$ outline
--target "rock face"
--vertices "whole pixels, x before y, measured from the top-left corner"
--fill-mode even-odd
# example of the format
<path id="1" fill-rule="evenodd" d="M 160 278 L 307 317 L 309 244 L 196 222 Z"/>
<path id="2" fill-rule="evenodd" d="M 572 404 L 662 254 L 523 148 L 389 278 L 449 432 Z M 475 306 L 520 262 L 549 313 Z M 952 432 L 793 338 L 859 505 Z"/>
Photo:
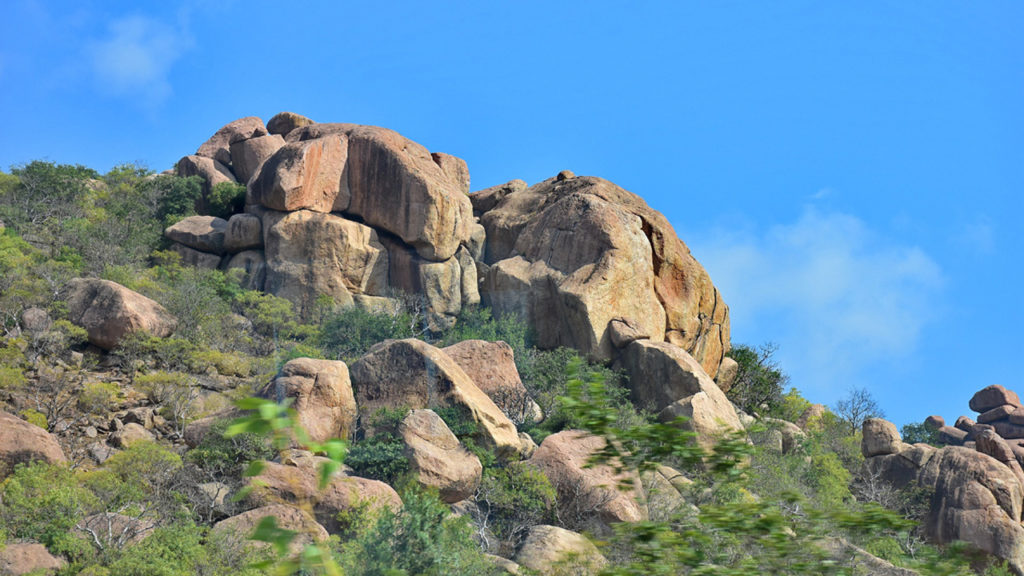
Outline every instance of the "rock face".
<path id="1" fill-rule="evenodd" d="M 332 135 L 312 140 L 287 143 L 266 160 L 250 186 L 252 198 L 259 204 L 269 209 L 278 211 L 311 210 L 318 212 L 340 212 L 346 210 L 351 198 L 347 182 L 343 177 L 347 156 L 347 142 L 339 136 Z"/>
<path id="2" fill-rule="evenodd" d="M 330 537 L 326 529 L 307 513 L 297 508 L 282 504 L 271 504 L 250 510 L 238 515 L 217 522 L 212 529 L 213 534 L 226 535 L 232 540 L 241 544 L 252 542 L 249 538 L 264 517 L 274 517 L 278 528 L 297 532 L 296 538 L 289 545 L 290 554 L 298 554 L 307 544 L 325 541 Z M 270 544 L 260 544 L 265 548 Z"/>
<path id="3" fill-rule="evenodd" d="M 570 430 L 547 436 L 527 462 L 541 471 L 550 479 L 558 494 L 560 513 L 564 519 L 596 524 L 587 528 L 603 530 L 618 522 L 633 522 L 648 520 L 648 511 L 644 502 L 640 479 L 635 473 L 619 475 L 608 465 L 586 467 L 588 457 L 605 446 L 604 439 L 581 431 Z M 616 490 L 621 481 L 632 482 L 633 489 L 626 491 Z"/>
<path id="4" fill-rule="evenodd" d="M 703 268 L 693 259 L 666 219 L 638 197 L 600 178 L 578 177 L 559 180 L 555 177 L 524 190 L 493 192 L 476 204 L 483 209 L 499 194 L 504 196 L 480 216 L 487 233 L 486 261 L 491 267 L 481 296 L 499 312 L 515 312 L 537 330 L 541 347 L 572 346 L 601 361 L 612 358 L 613 345 L 607 332 L 608 322 L 616 316 L 630 317 L 654 341 L 669 340 L 690 352 L 713 378 L 729 345 L 728 310 Z"/>
<path id="5" fill-rule="evenodd" d="M 38 543 L 24 542 L 26 543 L 11 542 L 0 548 L 0 574 L 18 576 L 25 574 L 52 574 L 66 565 L 66 561 L 49 553 L 45 547 Z"/>
<path id="6" fill-rule="evenodd" d="M 489 342 L 481 340 L 465 340 L 441 349 L 458 364 L 481 390 L 488 395 L 501 410 L 514 422 L 522 422 L 535 413 L 534 404 L 520 378 L 515 364 L 513 348 L 504 342 Z"/>
<path id="7" fill-rule="evenodd" d="M 399 433 L 404 443 L 411 470 L 422 485 L 437 489 L 441 500 L 447 503 L 457 503 L 473 495 L 480 483 L 482 468 L 479 459 L 465 448 L 437 414 L 427 409 L 411 411 L 400 424 Z"/>
<path id="8" fill-rule="evenodd" d="M 488 396 L 481 391 L 459 365 L 442 351 L 417 339 L 389 340 L 377 345 L 351 366 L 351 376 L 361 415 L 368 415 L 383 407 L 406 406 L 413 409 L 452 406 L 461 408 L 478 426 L 481 441 L 495 449 L 499 455 L 508 456 L 519 452 L 521 445 L 515 426 L 501 411 Z"/>
<path id="9" fill-rule="evenodd" d="M 177 324 L 176 319 L 156 302 L 121 285 L 110 281 L 91 278 L 75 278 L 67 286 L 67 298 L 71 322 L 86 329 L 90 343 L 106 350 L 114 349 L 125 336 L 137 332 L 143 332 L 159 337 L 170 336 Z"/>
<path id="10" fill-rule="evenodd" d="M 267 135 L 268 133 L 261 119 L 257 117 L 246 117 L 234 121 L 222 127 L 208 140 L 200 146 L 196 154 L 202 157 L 212 158 L 224 165 L 232 165 L 232 157 L 230 151 L 231 144 L 249 139 Z"/>
<path id="11" fill-rule="evenodd" d="M 45 430 L 4 411 L 0 411 L 0 481 L 12 472 L 14 467 L 18 464 L 36 461 L 43 461 L 49 463 L 56 463 L 65 462 L 66 458 L 56 438 Z"/>
<path id="12" fill-rule="evenodd" d="M 294 399 L 292 406 L 298 414 L 298 420 L 308 433 L 313 442 L 322 442 L 331 438 L 347 439 L 355 427 L 357 410 L 347 367 L 344 362 L 306 358 L 297 358 L 286 363 L 272 382 L 263 389 L 261 396 L 281 402 L 286 398 Z"/>
<path id="13" fill-rule="evenodd" d="M 540 525 L 531 528 L 526 539 L 515 556 L 514 561 L 540 574 L 553 574 L 561 566 L 560 562 L 567 564 L 567 574 L 596 574 L 607 565 L 607 561 L 593 544 L 583 535 L 554 526 Z"/>

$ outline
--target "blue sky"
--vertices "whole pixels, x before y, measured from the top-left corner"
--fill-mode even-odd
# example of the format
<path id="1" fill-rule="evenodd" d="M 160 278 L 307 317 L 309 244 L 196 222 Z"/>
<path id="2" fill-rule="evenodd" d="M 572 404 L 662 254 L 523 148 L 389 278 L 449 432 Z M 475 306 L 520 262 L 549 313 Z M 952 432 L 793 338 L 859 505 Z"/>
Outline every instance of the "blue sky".
<path id="1" fill-rule="evenodd" d="M 1020 2 L 531 2 L 307 2 L 298 8 L 262 1 L 152 2 L 7 0 L 0 5 L 0 168 L 40 158 L 106 169 L 135 160 L 161 171 L 195 149 L 220 126 L 238 117 L 292 110 L 319 120 L 388 126 L 427 146 L 468 160 L 475 190 L 519 177 L 533 184 L 564 169 L 604 177 L 640 195 L 667 216 L 724 293 L 733 313 L 733 342 L 777 342 L 779 362 L 809 399 L 831 405 L 852 387 L 867 387 L 897 424 L 920 421 L 932 412 L 955 420 L 975 390 L 997 382 L 1024 393 L 1021 301 L 1024 197 L 1024 8 Z"/>

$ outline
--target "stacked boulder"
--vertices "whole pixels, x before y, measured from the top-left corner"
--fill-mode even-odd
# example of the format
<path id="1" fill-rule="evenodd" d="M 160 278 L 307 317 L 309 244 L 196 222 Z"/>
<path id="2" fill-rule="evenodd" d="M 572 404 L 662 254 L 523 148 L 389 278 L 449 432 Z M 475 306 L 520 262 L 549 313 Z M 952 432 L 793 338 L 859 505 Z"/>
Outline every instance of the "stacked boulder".
<path id="1" fill-rule="evenodd" d="M 245 211 L 226 220 L 207 216 L 191 217 L 164 232 L 188 264 L 241 270 L 245 285 L 289 299 L 304 316 L 313 312 L 318 296 L 327 295 L 337 304 L 385 308 L 399 292 L 422 297 L 433 330 L 449 327 L 464 306 L 485 302 L 499 315 L 512 312 L 535 330 L 540 348 L 573 347 L 595 361 L 611 363 L 633 341 L 667 342 L 687 352 L 713 380 L 729 347 L 729 312 L 718 291 L 665 218 L 637 196 L 599 178 L 577 177 L 567 170 L 530 188 L 521 179 L 471 194 L 467 163 L 449 154 L 432 152 L 388 129 L 350 124 L 319 123 L 286 111 L 264 124 L 257 117 L 242 118 L 221 128 L 196 152 L 177 163 L 176 174 L 203 176 L 205 195 L 217 183 L 234 181 L 246 185 Z M 197 204 L 200 214 L 206 203 L 205 196 Z"/>
<path id="2" fill-rule="evenodd" d="M 1024 574 L 1024 467 L 1024 410 L 1017 394 L 998 384 L 979 390 L 970 400 L 970 408 L 979 413 L 977 422 L 962 415 L 953 426 L 947 426 L 940 416 L 928 416 L 924 425 L 935 432 L 941 448 L 921 443 L 910 445 L 902 441 L 894 424 L 878 419 L 869 419 L 864 422 L 862 452 L 866 459 L 864 477 L 871 481 L 882 481 L 901 489 L 913 485 L 933 491 L 929 512 L 922 523 L 926 536 L 939 544 L 962 540 L 1007 561 L 1016 574 Z"/>

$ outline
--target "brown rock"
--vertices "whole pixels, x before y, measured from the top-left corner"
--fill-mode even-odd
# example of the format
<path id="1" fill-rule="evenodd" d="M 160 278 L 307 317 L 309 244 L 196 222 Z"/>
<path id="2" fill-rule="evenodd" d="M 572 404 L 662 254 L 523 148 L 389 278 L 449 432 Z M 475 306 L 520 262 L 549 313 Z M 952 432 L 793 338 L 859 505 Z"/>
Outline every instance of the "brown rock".
<path id="1" fill-rule="evenodd" d="M 168 337 L 177 326 L 177 320 L 156 302 L 121 285 L 110 281 L 91 278 L 77 278 L 70 281 L 66 289 L 70 322 L 86 329 L 90 343 L 106 350 L 114 349 L 125 336 L 137 332 L 144 332 L 157 337 Z"/>
<path id="2" fill-rule="evenodd" d="M 1013 450 L 1008 443 L 994 432 L 990 430 L 980 434 L 976 438 L 976 450 L 992 457 L 1007 466 L 1014 474 L 1023 485 L 1024 483 L 1024 470 L 1018 462 Z"/>
<path id="3" fill-rule="evenodd" d="M 965 416 L 960 416 L 955 423 L 955 428 L 968 432 L 970 432 L 972 428 L 976 423 L 975 421 Z"/>
<path id="4" fill-rule="evenodd" d="M 388 278 L 391 286 L 407 294 L 414 294 L 424 302 L 428 313 L 429 327 L 431 331 L 440 331 L 453 325 L 455 316 L 461 311 L 462 302 L 463 270 L 457 256 L 443 262 L 437 262 L 421 258 L 414 248 L 393 237 L 382 236 L 382 243 L 387 249 L 389 264 Z"/>
<path id="5" fill-rule="evenodd" d="M 924 421 L 924 426 L 928 428 L 933 430 L 937 430 L 942 427 L 946 425 L 944 419 L 940 416 L 936 415 L 932 415 L 927 417 Z"/>
<path id="6" fill-rule="evenodd" d="M 562 181 L 575 178 L 575 174 L 569 170 L 564 170 L 559 172 L 556 176 L 556 181 Z"/>
<path id="7" fill-rule="evenodd" d="M 278 528 L 297 532 L 296 538 L 289 544 L 290 554 L 299 554 L 307 544 L 326 541 L 329 537 L 327 530 L 305 511 L 292 506 L 281 504 L 269 504 L 217 522 L 210 531 L 214 535 L 226 536 L 238 544 L 249 544 L 254 543 L 249 538 L 264 517 L 273 517 Z M 266 548 L 270 545 L 262 543 L 257 545 L 258 548 Z"/>
<path id="8" fill-rule="evenodd" d="M 34 306 L 25 309 L 22 313 L 21 318 L 21 326 L 26 331 L 39 333 L 47 331 L 52 327 L 53 322 L 49 315 L 45 310 Z"/>
<path id="9" fill-rule="evenodd" d="M 1019 439 L 1024 438 L 1024 426 L 1013 424 L 1007 421 L 997 421 L 992 423 L 992 425 L 997 433 L 1005 439 Z"/>
<path id="10" fill-rule="evenodd" d="M 442 351 L 417 339 L 385 341 L 377 345 L 350 367 L 352 381 L 361 414 L 371 414 L 379 408 L 432 408 L 458 405 L 478 426 L 480 440 L 503 457 L 518 453 L 521 446 L 515 426 L 485 393 L 481 391 L 455 361 Z"/>
<path id="11" fill-rule="evenodd" d="M 450 504 L 465 500 L 475 494 L 481 480 L 482 468 L 479 459 L 465 448 L 438 415 L 429 409 L 411 410 L 399 426 L 399 433 L 405 445 L 405 453 L 409 461 L 410 469 L 420 484 L 437 489 L 441 500 Z"/>
<path id="12" fill-rule="evenodd" d="M 479 290 L 479 285 L 476 262 L 469 250 L 464 246 L 460 246 L 454 257 L 458 263 L 460 270 L 460 285 L 461 307 L 474 306 L 479 305 L 481 300 Z"/>
<path id="13" fill-rule="evenodd" d="M 207 270 L 213 270 L 218 268 L 223 258 L 218 255 L 200 251 L 175 242 L 169 248 L 180 256 L 180 264 L 196 268 Z"/>
<path id="14" fill-rule="evenodd" d="M 262 250 L 247 250 L 238 253 L 231 257 L 226 267 L 226 271 L 237 270 L 241 270 L 240 284 L 244 289 L 251 290 L 263 290 L 266 276 L 266 261 Z"/>
<path id="15" fill-rule="evenodd" d="M 354 430 L 357 410 L 347 366 L 344 362 L 306 358 L 297 358 L 286 363 L 271 383 L 260 392 L 261 397 L 272 399 L 280 403 L 286 398 L 293 399 L 292 407 L 296 410 L 299 424 L 304 427 L 313 442 L 322 442 L 332 438 L 347 439 Z"/>
<path id="16" fill-rule="evenodd" d="M 894 424 L 879 418 L 868 418 L 863 421 L 862 453 L 865 458 L 881 455 L 896 454 L 909 447 L 902 442 L 898 430 Z"/>
<path id="17" fill-rule="evenodd" d="M 37 575 L 51 574 L 64 567 L 67 563 L 61 558 L 50 554 L 43 545 L 33 542 L 11 542 L 0 548 L 0 574 L 6 575 L 17 576 L 30 574 Z"/>
<path id="18" fill-rule="evenodd" d="M 731 389 L 739 370 L 738 363 L 732 358 L 727 356 L 722 359 L 715 381 L 721 390 L 726 393 Z"/>
<path id="19" fill-rule="evenodd" d="M 280 149 L 285 143 L 283 138 L 279 135 L 270 135 L 262 136 L 236 142 L 230 145 L 230 152 L 232 160 L 232 167 L 238 182 L 247 183 L 256 174 L 263 163 Z"/>
<path id="20" fill-rule="evenodd" d="M 138 442 L 152 441 L 156 440 L 154 434 L 148 430 L 143 425 L 133 422 L 125 424 L 123 428 L 110 435 L 110 442 L 116 447 L 124 449 Z"/>
<path id="21" fill-rule="evenodd" d="M 611 466 L 605 465 L 587 467 L 588 457 L 605 446 L 605 439 L 581 431 L 571 430 L 549 435 L 541 444 L 527 462 L 543 472 L 550 480 L 557 491 L 560 516 L 563 520 L 580 523 L 590 529 L 605 530 L 615 523 L 644 521 L 648 519 L 648 511 L 642 497 L 642 485 L 636 472 L 617 474 Z M 625 491 L 616 489 L 622 482 L 632 482 L 632 489 Z"/>
<path id="22" fill-rule="evenodd" d="M 977 423 L 991 423 L 1000 420 L 1005 419 L 1019 407 L 1011 404 L 1007 404 L 986 411 L 978 416 Z"/>
<path id="23" fill-rule="evenodd" d="M 267 135 L 267 131 L 261 119 L 257 117 L 246 117 L 234 121 L 222 127 L 208 140 L 198 150 L 196 154 L 203 157 L 211 158 L 226 166 L 232 164 L 232 157 L 230 151 L 230 145 L 240 141 Z"/>
<path id="24" fill-rule="evenodd" d="M 628 318 L 623 318 L 613 318 L 609 323 L 608 331 L 613 345 L 619 349 L 624 348 L 633 341 L 643 339 L 649 339 L 650 335 L 643 332 L 637 324 L 637 323 Z"/>
<path id="25" fill-rule="evenodd" d="M 302 210 L 290 213 L 268 212 L 262 218 L 265 237 L 266 276 L 265 291 L 291 301 L 305 318 L 313 312 L 318 295 L 329 295 L 339 306 L 353 304 L 352 294 L 383 294 L 387 288 L 388 255 L 375 230 L 362 224 L 334 215 Z"/>
<path id="26" fill-rule="evenodd" d="M 221 218 L 210 216 L 190 216 L 166 228 L 163 235 L 169 239 L 199 251 L 220 255 L 225 252 L 225 233 L 228 227 L 228 222 Z"/>
<path id="27" fill-rule="evenodd" d="M 969 433 L 957 428 L 944 426 L 938 429 L 938 441 L 943 444 L 959 446 L 963 444 Z"/>
<path id="28" fill-rule="evenodd" d="M 56 438 L 45 430 L 4 411 L 0 411 L 0 481 L 11 473 L 16 465 L 36 461 L 42 461 L 53 464 L 65 462 L 66 459 Z"/>
<path id="29" fill-rule="evenodd" d="M 513 349 L 505 342 L 488 342 L 481 340 L 465 340 L 441 350 L 455 361 L 480 389 L 514 422 L 524 422 L 531 414 L 532 405 L 529 394 L 521 380 L 515 364 Z"/>
<path id="30" fill-rule="evenodd" d="M 1024 408 L 1018 408 L 1011 412 L 1008 417 L 1008 421 L 1013 424 L 1020 425 L 1024 425 Z"/>
<path id="31" fill-rule="evenodd" d="M 287 143 L 265 161 L 250 183 L 251 199 L 256 203 L 275 211 L 311 210 L 317 212 L 340 212 L 348 209 L 351 197 L 345 173 L 349 143 L 341 136 L 330 135 L 318 139 Z"/>
<path id="32" fill-rule="evenodd" d="M 445 176 L 465 194 L 469 194 L 470 190 L 470 175 L 467 163 L 463 159 L 443 153 L 435 152 L 430 154 L 433 160 L 441 169 Z"/>
<path id="33" fill-rule="evenodd" d="M 266 126 L 269 133 L 277 135 L 285 136 L 293 130 L 300 127 L 315 124 L 312 120 L 304 116 L 291 112 L 280 112 L 273 117 L 268 121 Z"/>
<path id="34" fill-rule="evenodd" d="M 224 232 L 223 246 L 226 251 L 232 254 L 255 248 L 263 247 L 263 238 L 262 225 L 259 217 L 251 214 L 234 214 L 227 222 L 226 230 Z"/>
<path id="35" fill-rule="evenodd" d="M 724 394 L 705 372 L 699 363 L 683 349 L 665 342 L 653 342 L 649 340 L 636 340 L 628 345 L 622 352 L 619 364 L 629 377 L 629 385 L 633 402 L 640 408 L 655 412 L 659 411 L 679 400 L 701 392 L 712 390 L 724 398 Z M 732 417 L 727 417 L 726 424 L 735 424 L 734 429 L 740 429 L 734 409 Z"/>
<path id="36" fill-rule="evenodd" d="M 513 560 L 520 565 L 541 574 L 555 574 L 557 569 L 565 569 L 566 574 L 597 574 L 607 565 L 607 561 L 598 550 L 585 536 L 565 529 L 546 525 L 537 525 L 530 529 L 526 539 Z"/>
<path id="37" fill-rule="evenodd" d="M 201 187 L 201 196 L 195 202 L 195 210 L 199 213 L 207 212 L 209 194 L 213 187 L 224 182 L 237 182 L 234 175 L 226 165 L 207 157 L 194 155 L 184 157 L 178 161 L 175 167 L 175 174 L 180 177 L 200 176 L 203 180 Z"/>
<path id="38" fill-rule="evenodd" d="M 697 436 L 697 442 L 707 451 L 713 451 L 721 437 L 729 432 L 742 429 L 733 406 L 718 387 L 702 390 L 702 391 L 671 404 L 658 414 L 658 419 L 663 422 L 671 422 L 680 417 L 686 418 L 683 428 L 693 431 Z"/>
<path id="39" fill-rule="evenodd" d="M 1005 405 L 1021 406 L 1020 400 L 1017 394 L 998 384 L 986 387 L 976 393 L 971 399 L 969 403 L 970 409 L 980 413 Z"/>
<path id="40" fill-rule="evenodd" d="M 548 267 L 568 275 L 571 271 L 563 264 L 574 262 L 604 284 L 621 283 L 630 288 L 639 288 L 634 277 L 642 277 L 653 286 L 655 300 L 664 310 L 663 318 L 654 328 L 665 325 L 664 338 L 655 329 L 650 331 L 655 341 L 673 337 L 701 363 L 710 376 L 714 377 L 729 342 L 728 310 L 703 268 L 692 257 L 663 215 L 653 210 L 640 198 L 602 179 L 589 177 L 579 177 L 561 181 L 550 179 L 526 190 L 509 193 L 493 208 L 483 213 L 481 222 L 487 230 L 486 262 L 492 266 L 483 298 L 520 311 L 521 317 L 528 317 L 529 308 L 538 309 L 550 298 L 535 290 L 529 298 L 517 291 L 515 282 L 495 283 L 491 277 L 504 266 L 500 262 L 513 259 L 515 253 L 528 262 L 516 265 L 522 269 L 540 260 Z M 611 292 L 605 287 L 606 301 L 619 311 L 605 318 L 597 330 L 603 330 L 612 316 L 628 316 L 644 325 L 646 317 L 658 306 L 642 306 L 650 300 L 646 290 L 629 290 L 631 296 L 615 296 L 626 292 Z M 598 256 L 632 244 L 633 227 L 624 237 L 621 230 L 602 228 L 611 213 L 624 213 L 639 218 L 643 249 L 638 245 L 608 262 L 617 273 L 609 274 Z M 596 199 L 608 204 L 584 220 L 579 212 L 583 206 L 596 208 L 599 204 L 581 202 L 581 196 Z M 537 329 L 543 347 L 548 347 L 542 327 L 531 321 Z M 641 305 L 643 313 L 631 312 L 630 305 Z M 490 290 L 505 290 L 498 294 L 486 294 Z"/>
<path id="41" fill-rule="evenodd" d="M 510 194 L 528 189 L 528 186 L 526 182 L 520 179 L 516 179 L 506 183 L 475 192 L 470 195 L 474 213 L 481 214 L 492 209 L 506 197 Z"/>

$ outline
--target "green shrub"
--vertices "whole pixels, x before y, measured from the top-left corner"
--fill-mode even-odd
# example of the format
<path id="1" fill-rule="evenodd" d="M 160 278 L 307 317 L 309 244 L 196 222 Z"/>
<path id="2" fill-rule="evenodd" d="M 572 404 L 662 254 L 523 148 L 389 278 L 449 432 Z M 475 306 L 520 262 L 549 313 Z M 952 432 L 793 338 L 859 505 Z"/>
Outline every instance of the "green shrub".
<path id="1" fill-rule="evenodd" d="M 940 446 L 938 430 L 929 427 L 923 424 L 906 424 L 901 429 L 901 435 L 903 442 L 910 444 L 923 443 Z"/>
<path id="2" fill-rule="evenodd" d="M 398 426 L 408 412 L 408 408 L 390 409 L 382 408 L 370 417 L 366 431 L 367 437 L 354 443 L 350 448 L 344 462 L 355 471 L 357 475 L 393 484 L 409 470 L 408 460 L 404 454 L 404 444 L 398 434 Z"/>
<path id="3" fill-rule="evenodd" d="M 199 445 L 185 454 L 185 460 L 217 476 L 230 480 L 239 480 L 249 461 L 270 459 L 276 454 L 266 438 L 250 433 L 244 433 L 225 438 L 224 433 L 230 422 L 223 420 L 213 424 Z"/>
<path id="4" fill-rule="evenodd" d="M 144 540 L 137 544 L 127 547 L 117 560 L 110 565 L 110 572 L 123 576 L 194 576 L 197 564 L 204 559 L 205 553 L 201 543 L 202 530 L 191 524 L 175 524 L 154 529 Z"/>
<path id="5" fill-rule="evenodd" d="M 72 471 L 63 466 L 36 462 L 26 465 L 20 465 L 0 485 L 0 525 L 4 526 L 10 537 L 35 540 L 46 546 L 54 554 L 65 554 L 73 558 L 79 557 L 89 550 L 88 543 L 72 535 L 72 529 L 86 513 L 94 507 L 95 499 L 91 493 L 80 485 Z"/>
<path id="6" fill-rule="evenodd" d="M 19 413 L 27 422 L 48 431 L 48 422 L 45 414 L 30 408 L 23 410 Z"/>
<path id="7" fill-rule="evenodd" d="M 412 315 L 404 311 L 395 314 L 367 310 L 353 305 L 327 317 L 322 328 L 320 343 L 327 356 L 348 362 L 353 362 L 363 355 L 375 344 L 387 339 L 401 339 L 415 336 Z"/>
<path id="8" fill-rule="evenodd" d="M 245 205 L 246 189 L 246 185 L 233 182 L 222 182 L 213 186 L 208 196 L 208 213 L 209 215 L 227 219 L 232 215 L 236 213 L 241 212 Z"/>
<path id="9" fill-rule="evenodd" d="M 210 368 L 215 369 L 217 373 L 224 376 L 247 377 L 251 375 L 253 360 L 238 353 L 225 352 L 209 349 L 201 349 L 191 353 L 188 363 L 189 367 L 193 373 L 204 373 Z"/>
<path id="10" fill-rule="evenodd" d="M 118 384 L 110 382 L 91 382 L 84 385 L 77 401 L 78 408 L 86 414 L 104 416 L 115 409 L 122 397 L 122 393 Z"/>
<path id="11" fill-rule="evenodd" d="M 499 540 L 499 555 L 513 553 L 531 527 L 540 524 L 555 524 L 556 492 L 549 479 L 537 469 L 523 462 L 512 462 L 503 467 L 489 467 L 485 468 L 475 500 L 482 513 L 487 519 L 487 524 Z"/>
<path id="12" fill-rule="evenodd" d="M 741 409 L 750 414 L 777 415 L 782 403 L 783 390 L 789 379 L 780 369 L 772 357 L 777 349 L 776 345 L 768 343 L 755 348 L 744 345 L 736 345 L 726 354 L 738 363 L 738 368 L 736 376 L 731 387 L 727 393 L 728 398 Z"/>

